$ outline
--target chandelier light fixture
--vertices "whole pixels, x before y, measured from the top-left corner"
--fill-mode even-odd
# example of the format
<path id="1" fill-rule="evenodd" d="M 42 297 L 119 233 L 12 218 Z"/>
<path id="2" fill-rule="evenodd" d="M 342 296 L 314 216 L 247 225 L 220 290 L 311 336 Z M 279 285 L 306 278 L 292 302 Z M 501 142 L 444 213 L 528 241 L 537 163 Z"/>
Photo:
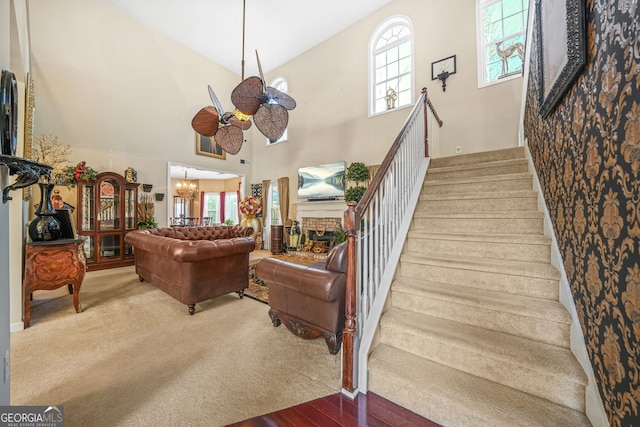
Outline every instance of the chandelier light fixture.
<path id="1" fill-rule="evenodd" d="M 256 55 L 259 71 L 259 76 L 254 76 L 244 79 L 245 27 L 245 6 L 246 0 L 243 0 L 242 51 L 242 82 L 232 91 L 231 100 L 235 108 L 233 112 L 225 112 L 211 86 L 207 87 L 213 105 L 202 108 L 193 118 L 191 123 L 194 130 L 205 137 L 215 137 L 215 141 L 226 152 L 233 155 L 237 154 L 240 150 L 244 141 L 243 131 L 249 129 L 251 125 L 250 117 L 252 117 L 259 131 L 273 143 L 277 141 L 283 134 L 288 124 L 288 111 L 296 108 L 296 101 L 285 93 L 275 88 L 267 86 L 257 51 Z"/>
<path id="2" fill-rule="evenodd" d="M 192 200 L 195 198 L 197 191 L 197 185 L 187 179 L 187 172 L 185 169 L 185 177 L 183 182 L 176 185 L 176 190 L 177 194 L 181 199 L 188 200 Z"/>

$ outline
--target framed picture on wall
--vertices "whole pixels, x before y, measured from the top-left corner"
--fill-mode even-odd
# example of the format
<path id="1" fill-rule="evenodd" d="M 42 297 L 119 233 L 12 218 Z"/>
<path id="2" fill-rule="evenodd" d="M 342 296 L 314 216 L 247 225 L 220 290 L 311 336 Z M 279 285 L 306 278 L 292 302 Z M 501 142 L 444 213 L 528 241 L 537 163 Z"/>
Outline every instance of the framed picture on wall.
<path id="1" fill-rule="evenodd" d="M 539 86 L 540 109 L 543 117 L 547 117 L 566 93 L 586 63 L 585 0 L 536 0 L 535 7 L 535 14 L 536 24 L 535 29 L 538 54 Z"/>
<path id="2" fill-rule="evenodd" d="M 221 146 L 217 144 L 214 137 L 207 137 L 196 133 L 196 154 L 207 156 L 224 160 L 226 160 L 226 153 Z"/>

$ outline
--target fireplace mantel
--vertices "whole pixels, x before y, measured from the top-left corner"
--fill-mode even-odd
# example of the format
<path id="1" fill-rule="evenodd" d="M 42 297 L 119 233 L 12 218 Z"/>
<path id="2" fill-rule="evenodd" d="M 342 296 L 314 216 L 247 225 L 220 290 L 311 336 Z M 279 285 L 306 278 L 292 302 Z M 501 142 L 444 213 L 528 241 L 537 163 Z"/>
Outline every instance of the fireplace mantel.
<path id="1" fill-rule="evenodd" d="M 296 220 L 302 224 L 302 218 L 306 217 L 317 218 L 341 218 L 341 223 L 345 212 L 347 209 L 347 203 L 343 200 L 334 200 L 330 201 L 322 201 L 302 202 L 296 203 Z"/>

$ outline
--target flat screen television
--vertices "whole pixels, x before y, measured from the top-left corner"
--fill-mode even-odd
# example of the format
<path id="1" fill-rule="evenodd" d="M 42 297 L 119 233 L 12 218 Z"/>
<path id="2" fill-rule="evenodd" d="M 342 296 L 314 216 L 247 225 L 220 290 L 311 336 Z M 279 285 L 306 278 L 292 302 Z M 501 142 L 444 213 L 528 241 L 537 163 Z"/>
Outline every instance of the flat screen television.
<path id="1" fill-rule="evenodd" d="M 339 162 L 303 167 L 298 170 L 298 198 L 310 200 L 332 200 L 344 197 L 345 187 L 345 178 L 346 162 L 342 161 Z"/>

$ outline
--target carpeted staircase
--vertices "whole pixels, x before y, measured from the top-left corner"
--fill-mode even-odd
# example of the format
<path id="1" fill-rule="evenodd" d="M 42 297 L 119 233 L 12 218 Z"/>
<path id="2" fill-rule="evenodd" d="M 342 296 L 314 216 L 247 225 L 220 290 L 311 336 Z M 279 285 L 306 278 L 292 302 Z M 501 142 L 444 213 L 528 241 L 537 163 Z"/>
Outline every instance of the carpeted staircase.
<path id="1" fill-rule="evenodd" d="M 584 414 L 586 376 L 569 349 L 570 316 L 559 302 L 559 273 L 550 263 L 550 239 L 543 235 L 543 214 L 537 211 L 537 197 L 523 147 L 432 160 L 391 291 L 389 307 L 382 317 L 380 325 L 380 342 L 369 358 L 369 389 L 438 423 L 448 426 L 580 426 L 590 425 Z"/>

